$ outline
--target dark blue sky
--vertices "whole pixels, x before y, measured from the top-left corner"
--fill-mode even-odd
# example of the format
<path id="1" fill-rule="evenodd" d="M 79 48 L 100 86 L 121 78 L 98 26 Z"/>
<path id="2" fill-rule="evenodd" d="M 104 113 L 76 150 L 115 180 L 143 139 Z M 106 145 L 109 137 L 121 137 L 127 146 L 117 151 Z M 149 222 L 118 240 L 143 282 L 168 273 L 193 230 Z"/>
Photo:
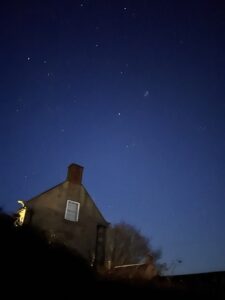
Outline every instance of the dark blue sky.
<path id="1" fill-rule="evenodd" d="M 225 241 L 224 237 L 225 217 L 225 22 L 225 7 L 222 1 L 147 1 L 143 0 L 125 1 L 91 1 L 11 1 L 2 5 L 0 12 L 1 68 L 0 93 L 0 125 L 1 133 L 0 166 L 1 205 L 7 211 L 15 211 L 17 199 L 28 199 L 65 179 L 68 164 L 75 162 L 84 166 L 84 184 L 107 220 L 113 223 L 123 220 L 136 226 L 151 239 L 153 247 L 162 247 L 163 257 L 175 274 L 225 270 Z M 183 260 L 181 264 L 175 262 L 179 259 Z"/>

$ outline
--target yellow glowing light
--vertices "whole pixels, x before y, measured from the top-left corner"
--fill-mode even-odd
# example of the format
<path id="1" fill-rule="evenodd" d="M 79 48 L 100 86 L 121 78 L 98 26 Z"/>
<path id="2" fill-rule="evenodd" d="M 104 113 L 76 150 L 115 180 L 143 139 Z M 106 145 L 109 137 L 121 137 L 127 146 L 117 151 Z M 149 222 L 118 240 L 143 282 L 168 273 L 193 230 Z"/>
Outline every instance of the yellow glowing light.
<path id="1" fill-rule="evenodd" d="M 21 207 L 25 207 L 24 201 L 22 200 L 18 200 L 17 202 L 23 206 Z"/>
<path id="2" fill-rule="evenodd" d="M 14 224 L 16 225 L 14 226 L 22 226 L 24 222 L 26 214 L 27 208 L 22 200 L 21 200 L 17 201 L 17 202 L 22 205 L 22 208 L 17 211 L 17 216 L 16 220 Z"/>

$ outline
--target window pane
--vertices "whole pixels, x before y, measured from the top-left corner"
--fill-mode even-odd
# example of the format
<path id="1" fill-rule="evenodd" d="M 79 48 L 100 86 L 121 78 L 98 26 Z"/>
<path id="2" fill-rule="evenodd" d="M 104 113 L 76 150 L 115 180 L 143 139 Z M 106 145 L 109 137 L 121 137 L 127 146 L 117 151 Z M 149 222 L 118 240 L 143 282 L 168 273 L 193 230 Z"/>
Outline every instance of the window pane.
<path id="1" fill-rule="evenodd" d="M 79 203 L 69 200 L 67 200 L 67 203 L 65 215 L 65 219 L 72 221 L 78 221 L 79 207 Z"/>

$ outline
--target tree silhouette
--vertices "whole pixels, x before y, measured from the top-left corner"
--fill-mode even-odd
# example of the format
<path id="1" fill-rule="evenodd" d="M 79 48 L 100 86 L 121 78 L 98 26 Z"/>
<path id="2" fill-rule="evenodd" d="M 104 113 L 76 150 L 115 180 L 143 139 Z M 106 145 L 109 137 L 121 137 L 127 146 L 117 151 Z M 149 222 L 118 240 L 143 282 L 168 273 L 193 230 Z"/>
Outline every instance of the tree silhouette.
<path id="1" fill-rule="evenodd" d="M 155 264 L 155 261 L 161 257 L 161 250 L 153 251 L 148 238 L 141 234 L 141 232 L 133 226 L 126 223 L 122 222 L 117 224 L 116 224 L 108 229 L 107 246 L 106 254 L 111 266 L 115 266 L 131 264 L 142 263 L 148 263 Z"/>

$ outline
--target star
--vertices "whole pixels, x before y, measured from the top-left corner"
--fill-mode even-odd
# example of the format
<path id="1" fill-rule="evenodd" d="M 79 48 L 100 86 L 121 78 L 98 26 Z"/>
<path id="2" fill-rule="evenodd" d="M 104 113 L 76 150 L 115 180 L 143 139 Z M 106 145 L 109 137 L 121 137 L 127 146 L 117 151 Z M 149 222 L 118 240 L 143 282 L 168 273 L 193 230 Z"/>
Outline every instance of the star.
<path id="1" fill-rule="evenodd" d="M 128 149 L 129 147 L 130 149 L 135 147 L 136 145 L 137 144 L 133 142 L 129 144 L 127 144 L 124 146 Z"/>
<path id="2" fill-rule="evenodd" d="M 147 89 L 144 94 L 144 97 L 148 97 L 149 95 L 149 91 Z"/>
<path id="3" fill-rule="evenodd" d="M 29 57 L 27 57 L 27 61 L 30 61 L 32 59 Z"/>
<path id="4" fill-rule="evenodd" d="M 116 114 L 119 116 L 121 116 L 121 113 L 119 112 Z"/>
<path id="5" fill-rule="evenodd" d="M 48 72 L 47 75 L 49 77 L 53 77 L 55 75 L 51 72 Z"/>

